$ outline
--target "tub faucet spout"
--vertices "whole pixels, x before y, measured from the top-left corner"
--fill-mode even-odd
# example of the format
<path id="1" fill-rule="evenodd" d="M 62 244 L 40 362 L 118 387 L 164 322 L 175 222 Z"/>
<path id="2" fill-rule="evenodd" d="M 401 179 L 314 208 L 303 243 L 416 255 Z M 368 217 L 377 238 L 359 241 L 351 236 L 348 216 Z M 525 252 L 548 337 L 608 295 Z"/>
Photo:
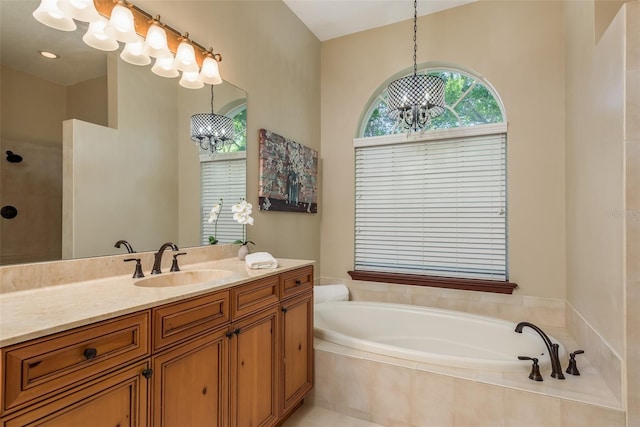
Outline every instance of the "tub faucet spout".
<path id="1" fill-rule="evenodd" d="M 161 274 L 161 262 L 163 254 L 166 249 L 170 247 L 174 251 L 179 251 L 178 247 L 172 242 L 165 242 L 154 255 L 154 263 L 152 269 L 151 274 Z"/>
<path id="2" fill-rule="evenodd" d="M 532 329 L 540 335 L 544 342 L 548 350 L 551 362 L 552 370 L 551 377 L 562 380 L 565 379 L 562 370 L 559 358 L 559 344 L 551 342 L 550 338 L 540 328 L 533 324 L 528 322 L 521 322 L 516 325 L 515 332 L 522 333 L 523 327 L 528 327 Z"/>

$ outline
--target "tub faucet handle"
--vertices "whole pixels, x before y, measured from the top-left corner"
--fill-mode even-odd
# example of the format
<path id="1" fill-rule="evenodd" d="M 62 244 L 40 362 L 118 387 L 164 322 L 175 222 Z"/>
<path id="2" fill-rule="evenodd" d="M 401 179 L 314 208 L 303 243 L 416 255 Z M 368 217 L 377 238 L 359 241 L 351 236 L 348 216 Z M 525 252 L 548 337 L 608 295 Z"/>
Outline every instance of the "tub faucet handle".
<path id="1" fill-rule="evenodd" d="M 568 366 L 566 370 L 566 373 L 573 375 L 579 376 L 580 374 L 579 370 L 578 370 L 575 358 L 575 356 L 579 354 L 583 354 L 585 352 L 582 350 L 577 350 L 569 354 L 570 358 Z"/>
<path id="2" fill-rule="evenodd" d="M 519 361 L 520 360 L 530 360 L 534 363 L 532 363 L 532 368 L 531 372 L 529 376 L 529 379 L 536 381 L 543 381 L 543 379 L 540 373 L 538 361 L 538 359 L 534 357 L 535 358 L 524 356 L 518 356 Z"/>

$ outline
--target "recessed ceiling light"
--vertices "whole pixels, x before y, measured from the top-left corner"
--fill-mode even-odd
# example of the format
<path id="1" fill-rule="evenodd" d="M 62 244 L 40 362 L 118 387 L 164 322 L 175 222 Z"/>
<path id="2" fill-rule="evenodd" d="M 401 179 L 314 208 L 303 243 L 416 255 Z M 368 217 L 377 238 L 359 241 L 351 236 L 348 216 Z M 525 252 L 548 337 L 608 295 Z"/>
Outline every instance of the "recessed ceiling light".
<path id="1" fill-rule="evenodd" d="M 56 59 L 60 57 L 58 54 L 54 53 L 49 51 L 39 50 L 39 53 L 44 57 L 50 59 Z"/>

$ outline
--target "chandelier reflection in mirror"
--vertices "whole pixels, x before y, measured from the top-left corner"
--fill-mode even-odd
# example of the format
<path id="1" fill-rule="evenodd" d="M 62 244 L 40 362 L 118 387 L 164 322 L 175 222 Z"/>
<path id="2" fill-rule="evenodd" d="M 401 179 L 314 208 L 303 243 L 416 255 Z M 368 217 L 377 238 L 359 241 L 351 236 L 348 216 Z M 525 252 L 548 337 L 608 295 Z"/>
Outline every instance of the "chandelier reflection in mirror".
<path id="1" fill-rule="evenodd" d="M 213 85 L 211 85 L 211 113 L 200 113 L 192 115 L 190 120 L 191 138 L 202 150 L 213 156 L 218 152 L 225 151 L 226 146 L 234 140 L 235 136 L 235 130 L 233 120 L 227 116 L 215 114 L 213 104 L 214 96 Z"/>
<path id="2" fill-rule="evenodd" d="M 155 74 L 163 77 L 174 78 L 182 74 L 179 85 L 189 89 L 198 89 L 207 84 L 218 84 L 222 83 L 217 64 L 222 61 L 222 55 L 213 52 L 213 48 L 206 49 L 201 45 L 189 39 L 188 33 L 183 34 L 160 22 L 160 16 L 153 17 L 143 10 L 125 0 L 41 0 L 41 4 L 33 13 L 34 18 L 45 25 L 63 31 L 75 31 L 78 27 L 75 21 L 88 23 L 88 30 L 82 39 L 88 45 L 99 50 L 110 51 L 119 49 L 119 42 L 125 45 L 120 56 L 125 61 L 134 65 L 147 66 L 155 57 L 155 62 L 151 70 Z"/>
<path id="3" fill-rule="evenodd" d="M 441 78 L 431 75 L 417 75 L 417 0 L 414 0 L 414 19 L 413 38 L 414 44 L 413 67 L 413 74 L 396 80 L 390 83 L 388 87 L 388 97 L 387 102 L 389 109 L 389 116 L 396 121 L 396 126 L 408 132 L 425 130 L 431 119 L 440 115 L 445 111 L 444 102 L 444 82 Z"/>

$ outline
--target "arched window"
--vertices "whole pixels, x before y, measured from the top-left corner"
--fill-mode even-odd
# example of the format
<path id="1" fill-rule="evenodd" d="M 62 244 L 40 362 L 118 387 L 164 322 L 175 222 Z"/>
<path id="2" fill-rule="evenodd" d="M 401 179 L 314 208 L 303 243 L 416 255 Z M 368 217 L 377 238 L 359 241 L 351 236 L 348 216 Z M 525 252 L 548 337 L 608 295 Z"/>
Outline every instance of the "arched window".
<path id="1" fill-rule="evenodd" d="M 355 267 L 351 274 L 354 279 L 443 286 L 499 292 L 509 292 L 516 286 L 508 282 L 507 255 L 506 150 L 506 127 L 504 110 L 498 96 L 487 82 L 462 71 L 439 69 L 421 72 L 440 76 L 445 82 L 445 113 L 431 120 L 426 131 L 407 135 L 387 116 L 386 85 L 382 86 L 367 108 L 360 129 L 361 138 L 355 138 Z"/>
<path id="2" fill-rule="evenodd" d="M 504 121 L 504 116 L 501 104 L 487 84 L 472 76 L 462 71 L 444 70 L 423 70 L 419 73 L 438 76 L 445 81 L 445 113 L 433 119 L 428 126 L 428 130 L 463 127 L 493 123 L 500 123 Z M 396 128 L 394 120 L 388 117 L 387 98 L 387 90 L 385 86 L 370 104 L 360 133 L 361 137 L 369 137 L 402 133 L 401 129 Z"/>

